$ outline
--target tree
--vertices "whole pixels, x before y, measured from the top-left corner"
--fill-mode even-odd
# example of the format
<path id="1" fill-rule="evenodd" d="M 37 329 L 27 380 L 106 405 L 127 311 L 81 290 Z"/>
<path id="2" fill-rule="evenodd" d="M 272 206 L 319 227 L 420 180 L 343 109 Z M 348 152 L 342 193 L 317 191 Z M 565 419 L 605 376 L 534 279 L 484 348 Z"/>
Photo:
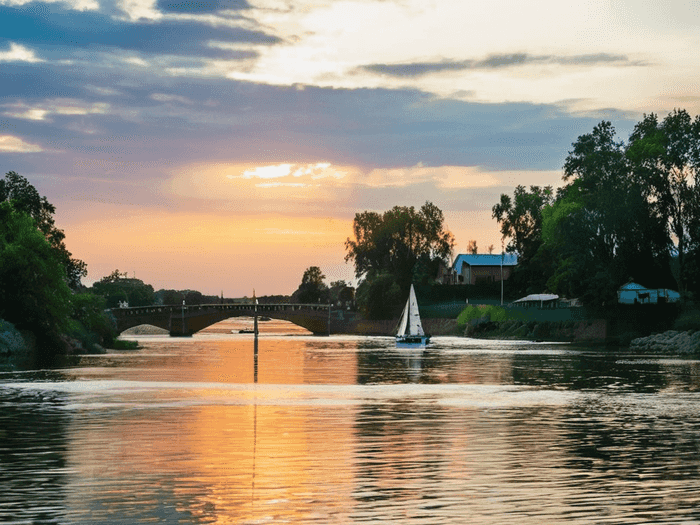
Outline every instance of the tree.
<path id="1" fill-rule="evenodd" d="M 601 122 L 591 133 L 579 136 L 564 164 L 564 179 L 569 183 L 558 191 L 557 200 L 542 210 L 542 243 L 536 259 L 541 264 L 549 264 L 548 289 L 563 295 L 579 297 L 586 305 L 599 306 L 613 302 L 617 288 L 631 277 L 642 280 L 648 286 L 667 286 L 670 273 L 668 262 L 668 243 L 662 227 L 654 215 L 640 183 L 635 178 L 625 153 L 625 145 L 615 139 L 615 130 L 609 122 Z"/>
<path id="2" fill-rule="evenodd" d="M 478 252 L 477 244 L 476 240 L 469 240 L 468 243 L 467 252 L 470 254 L 474 254 L 475 256 Z"/>
<path id="3" fill-rule="evenodd" d="M 414 267 L 421 255 L 426 255 L 432 259 L 448 259 L 454 245 L 454 236 L 445 228 L 443 212 L 430 202 L 426 202 L 417 212 L 414 207 L 396 206 L 382 214 L 367 211 L 356 214 L 353 224 L 354 239 L 348 238 L 345 244 L 347 252 L 345 261 L 354 261 L 356 277 L 363 278 L 371 270 L 376 273 L 387 272 L 395 276 L 402 289 L 407 290 L 412 280 Z"/>
<path id="4" fill-rule="evenodd" d="M 126 302 L 130 306 L 146 306 L 154 304 L 155 300 L 155 293 L 153 287 L 139 279 L 127 277 L 127 273 L 114 270 L 113 272 L 94 283 L 91 289 L 92 292 L 105 298 L 107 307 L 112 308 L 118 307 L 121 302 Z"/>
<path id="5" fill-rule="evenodd" d="M 79 289 L 81 278 L 87 276 L 87 266 L 83 261 L 73 258 L 71 253 L 67 249 L 64 242 L 65 236 L 64 232 L 56 227 L 54 219 L 55 207 L 44 197 L 40 196 L 36 189 L 30 184 L 28 180 L 15 172 L 11 171 L 6 174 L 5 179 L 0 179 L 0 202 L 6 201 L 12 203 L 14 209 L 27 213 L 35 222 L 36 226 L 42 233 L 58 256 L 65 269 L 67 283 L 73 289 Z"/>
<path id="6" fill-rule="evenodd" d="M 686 111 L 675 109 L 661 123 L 655 114 L 645 115 L 643 120 L 636 125 L 630 139 L 627 155 L 633 166 L 634 173 L 654 211 L 667 229 L 669 237 L 674 237 L 677 247 L 679 270 L 679 285 L 681 290 L 685 292 L 688 276 L 685 261 L 689 245 L 700 240 L 691 239 L 692 224 L 697 221 L 698 179 L 700 171 L 700 116 L 693 120 Z"/>
<path id="7" fill-rule="evenodd" d="M 315 266 L 311 266 L 305 270 L 300 286 L 294 293 L 292 297 L 294 302 L 303 303 L 328 303 L 330 296 L 328 286 L 324 283 L 325 276 L 319 267 Z"/>
<path id="8" fill-rule="evenodd" d="M 0 202 L 0 299 L 0 317 L 14 324 L 20 329 L 30 331 L 36 334 L 39 352 L 48 355 L 58 353 L 62 350 L 59 336 L 67 327 L 67 321 L 70 314 L 70 291 L 66 283 L 65 269 L 58 252 L 51 246 L 42 232 L 37 229 L 35 220 L 26 212 L 14 208 L 13 201 Z"/>
<path id="9" fill-rule="evenodd" d="M 501 195 L 500 202 L 492 207 L 492 215 L 500 224 L 500 230 L 504 239 L 511 239 L 506 249 L 510 253 L 518 253 L 520 261 L 527 261 L 533 258 L 541 244 L 542 210 L 553 201 L 554 197 L 552 186 L 540 187 L 531 185 L 529 193 L 524 186 L 518 185 L 515 189 L 513 198 L 505 194 Z"/>
<path id="10" fill-rule="evenodd" d="M 405 298 L 411 283 L 417 278 L 421 278 L 425 270 L 431 263 L 448 259 L 454 245 L 454 236 L 445 228 L 443 212 L 432 203 L 426 202 L 417 212 L 414 207 L 396 206 L 382 214 L 369 211 L 356 214 L 353 223 L 354 239 L 348 238 L 345 244 L 347 252 L 345 260 L 354 262 L 356 276 L 361 280 L 357 293 L 357 303 L 366 314 L 376 318 L 380 316 L 393 316 Z"/>
<path id="11" fill-rule="evenodd" d="M 344 304 L 354 300 L 354 288 L 350 286 L 350 284 L 343 280 L 339 280 L 330 283 L 329 292 L 330 298 L 330 302 L 334 304 L 340 303 Z"/>

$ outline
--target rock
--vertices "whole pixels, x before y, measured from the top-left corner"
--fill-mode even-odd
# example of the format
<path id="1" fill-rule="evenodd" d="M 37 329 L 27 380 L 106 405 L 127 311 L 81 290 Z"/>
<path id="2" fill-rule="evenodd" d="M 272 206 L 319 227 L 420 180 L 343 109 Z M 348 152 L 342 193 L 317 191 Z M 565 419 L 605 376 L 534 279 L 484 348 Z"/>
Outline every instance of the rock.
<path id="1" fill-rule="evenodd" d="M 633 339 L 630 344 L 630 349 L 642 352 L 659 353 L 700 354 L 700 331 L 696 332 L 692 331 L 682 332 L 670 330 L 665 332 L 644 337 Z"/>

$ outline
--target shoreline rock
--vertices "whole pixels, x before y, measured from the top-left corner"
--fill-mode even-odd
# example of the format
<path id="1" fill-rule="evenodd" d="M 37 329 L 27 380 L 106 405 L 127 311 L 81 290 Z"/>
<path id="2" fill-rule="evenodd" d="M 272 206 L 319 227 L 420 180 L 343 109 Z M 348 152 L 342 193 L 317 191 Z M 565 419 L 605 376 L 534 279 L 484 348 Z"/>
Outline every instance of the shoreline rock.
<path id="1" fill-rule="evenodd" d="M 668 331 L 644 337 L 637 338 L 632 340 L 629 347 L 632 350 L 644 353 L 673 353 L 689 355 L 696 355 L 700 354 L 700 331 L 684 331 L 668 330 Z"/>

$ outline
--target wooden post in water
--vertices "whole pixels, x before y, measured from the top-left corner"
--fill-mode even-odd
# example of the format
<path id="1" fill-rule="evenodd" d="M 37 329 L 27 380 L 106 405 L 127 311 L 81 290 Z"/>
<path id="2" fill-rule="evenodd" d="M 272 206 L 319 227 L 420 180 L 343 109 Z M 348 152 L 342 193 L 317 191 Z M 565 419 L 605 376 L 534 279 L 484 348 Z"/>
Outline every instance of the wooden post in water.
<path id="1" fill-rule="evenodd" d="M 255 296 L 255 290 L 253 294 L 254 306 L 254 383 L 257 383 L 258 375 L 258 336 L 259 332 L 258 327 L 258 321 L 257 300 Z"/>

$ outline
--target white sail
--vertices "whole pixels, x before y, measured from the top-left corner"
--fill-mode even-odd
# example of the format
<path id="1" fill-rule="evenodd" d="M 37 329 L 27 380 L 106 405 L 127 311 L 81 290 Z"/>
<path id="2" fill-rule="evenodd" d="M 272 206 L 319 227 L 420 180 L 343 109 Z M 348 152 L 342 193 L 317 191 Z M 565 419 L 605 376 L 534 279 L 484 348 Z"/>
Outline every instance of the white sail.
<path id="1" fill-rule="evenodd" d="M 414 290 L 413 285 L 411 285 L 408 304 L 409 306 L 409 320 L 408 324 L 409 326 L 408 330 L 410 335 L 416 335 L 423 336 L 424 332 L 422 327 L 417 301 Z"/>
<path id="2" fill-rule="evenodd" d="M 397 332 L 397 336 L 403 336 L 407 335 L 407 330 L 409 315 L 409 311 L 410 299 L 406 304 L 402 313 L 398 327 Z"/>
<path id="3" fill-rule="evenodd" d="M 409 296 L 405 307 L 403 311 L 397 331 L 397 336 L 423 336 L 424 332 L 422 326 L 416 297 L 413 285 L 411 285 Z"/>

